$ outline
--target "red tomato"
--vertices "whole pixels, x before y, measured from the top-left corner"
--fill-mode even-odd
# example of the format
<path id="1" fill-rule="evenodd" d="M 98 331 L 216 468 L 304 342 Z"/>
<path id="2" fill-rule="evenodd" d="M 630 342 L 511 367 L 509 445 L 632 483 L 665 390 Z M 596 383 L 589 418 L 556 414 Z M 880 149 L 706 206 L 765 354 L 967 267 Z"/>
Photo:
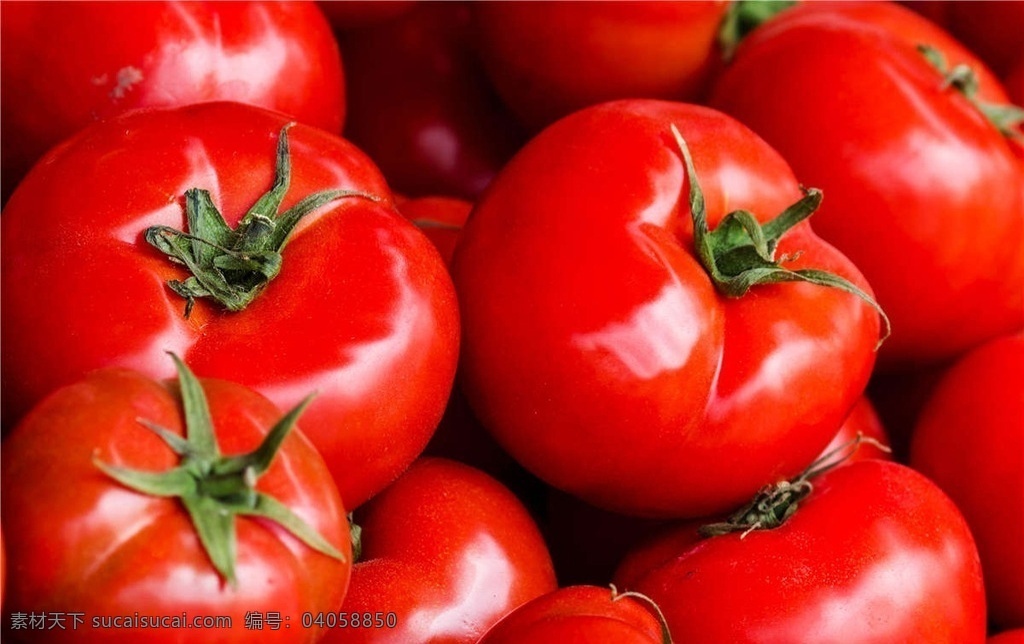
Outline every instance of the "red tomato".
<path id="1" fill-rule="evenodd" d="M 791 516 L 776 528 L 701 538 L 692 525 L 674 529 L 629 554 L 615 576 L 620 587 L 646 594 L 661 607 L 675 641 L 709 643 L 750 641 L 844 643 L 920 642 L 957 644 L 984 643 L 986 626 L 984 589 L 977 552 L 966 524 L 951 501 L 934 484 L 909 468 L 889 462 L 869 460 L 834 469 L 812 479 L 813 489 Z"/>
<path id="2" fill-rule="evenodd" d="M 710 224 L 717 227 L 727 210 L 748 209 L 764 221 L 802 198 L 797 182 L 781 157 L 740 123 L 708 108 L 655 101 L 621 101 L 579 111 L 541 133 L 509 163 L 476 206 L 456 250 L 453 270 L 464 321 L 463 387 L 483 423 L 518 461 L 548 483 L 605 509 L 646 516 L 701 516 L 737 505 L 767 482 L 799 472 L 829 441 L 863 389 L 872 366 L 880 328 L 877 314 L 858 297 L 834 288 L 804 283 L 761 285 L 744 297 L 721 296 L 695 250 L 687 173 L 671 127 L 676 124 L 690 145 Z M 819 268 L 841 275 L 867 289 L 855 267 L 801 223 L 782 239 L 777 250 L 791 269 Z"/>
<path id="3" fill-rule="evenodd" d="M 957 504 L 969 524 L 977 542 L 985 574 L 990 620 L 1004 627 L 1024 627 L 1024 388 L 1024 332 L 988 342 L 964 356 L 942 377 L 921 415 L 911 443 L 910 464 L 936 482 Z"/>
<path id="4" fill-rule="evenodd" d="M 880 354 L 885 365 L 941 361 L 986 339 L 1024 325 L 1024 245 L 1005 241 L 1024 238 L 1024 166 L 1007 140 L 962 93 L 945 84 L 943 75 L 915 47 L 916 35 L 941 32 L 910 11 L 884 2 L 826 4 L 810 3 L 787 10 L 749 35 L 713 89 L 711 104 L 741 119 L 783 154 L 801 180 L 822 189 L 826 196 L 821 217 L 815 219 L 814 228 L 861 267 L 892 321 L 893 334 Z M 982 72 L 978 98 L 1003 103 L 1007 100 L 998 83 Z M 952 62 L 965 60 L 981 70 L 979 62 L 946 38 L 938 46 Z"/>
<path id="5" fill-rule="evenodd" d="M 893 460 L 892 454 L 878 447 L 878 444 L 889 448 L 889 438 L 873 406 L 867 397 L 861 397 L 856 404 L 827 447 L 822 452 L 822 456 L 855 442 L 859 435 L 870 440 L 866 442 L 860 442 L 855 449 L 850 451 L 846 463 L 869 459 Z"/>
<path id="6" fill-rule="evenodd" d="M 577 109 L 612 99 L 641 97 L 687 100 L 701 95 L 716 54 L 714 39 L 729 2 L 717 1 L 683 2 L 558 2 L 528 3 L 488 2 L 474 4 L 482 58 L 498 93 L 527 126 L 535 130 Z"/>
<path id="7" fill-rule="evenodd" d="M 313 5 L 300 2 L 71 2 L 18 2 L 4 5 L 2 36 L 2 85 L 7 88 L 2 99 L 3 140 L 2 147 L 4 194 L 9 194 L 18 180 L 47 149 L 90 123 L 141 107 L 169 107 L 214 100 L 240 101 L 288 113 L 302 122 L 340 134 L 345 110 L 343 74 L 337 44 L 325 19 Z"/>
<path id="8" fill-rule="evenodd" d="M 346 66 L 350 116 L 344 133 L 378 163 L 393 188 L 408 195 L 446 194 L 470 198 L 476 197 L 524 140 L 518 126 L 491 89 L 478 62 L 472 36 L 468 4 L 452 2 L 426 2 L 398 18 L 374 27 L 344 33 L 341 40 Z"/>
<path id="9" fill-rule="evenodd" d="M 321 628 L 298 629 L 302 613 L 338 610 L 345 594 L 352 563 L 348 525 L 343 505 L 322 458 L 300 433 L 281 436 L 281 413 L 266 399 L 241 385 L 217 380 L 202 380 L 209 411 L 194 418 L 197 401 L 189 389 L 199 385 L 190 374 L 181 374 L 183 408 L 177 383 L 159 383 L 128 369 L 104 369 L 47 397 L 4 441 L 2 455 L 2 509 L 4 525 L 18 527 L 4 534 L 11 564 L 4 637 L 29 641 L 180 642 L 195 619 L 228 617 L 231 627 L 208 631 L 218 641 L 251 642 L 246 613 L 276 613 L 293 628 L 261 632 L 261 641 L 312 642 L 322 635 Z M 99 466 L 142 471 L 148 478 L 175 468 L 191 485 L 177 497 L 131 490 Z M 333 556 L 319 552 L 258 510 L 267 506 L 270 496 L 335 551 Z M 266 470 L 242 457 L 264 445 L 272 426 L 280 448 Z M 66 614 L 64 630 L 51 625 L 17 628 L 15 614 Z M 192 451 L 184 459 L 173 451 L 175 444 L 142 424 L 158 426 Z M 172 619 L 187 619 L 177 628 L 150 628 L 139 617 L 165 625 Z M 114 626 L 110 619 L 135 617 L 135 624 Z M 206 538 L 222 547 L 234 539 L 233 552 L 206 545 Z M 197 474 L 207 466 L 222 473 L 218 476 Z M 70 612 L 80 613 L 81 621 L 74 625 Z M 240 461 L 229 475 L 230 459 Z M 207 520 L 189 518 L 198 511 Z M 219 449 L 220 459 L 210 458 Z"/>
<path id="10" fill-rule="evenodd" d="M 209 189 L 213 202 L 233 228 L 275 181 L 275 152 L 286 117 L 239 104 L 212 103 L 171 110 L 140 112 L 94 126 L 49 155 L 26 179 L 2 213 L 3 385 L 5 423 L 14 420 L 41 396 L 95 368 L 114 365 L 130 367 L 156 377 L 170 376 L 164 351 L 173 350 L 201 375 L 236 381 L 256 389 L 285 409 L 311 391 L 320 392 L 302 420 L 305 431 L 329 464 L 348 507 L 355 507 L 399 475 L 422 450 L 443 412 L 454 375 L 459 331 L 454 293 L 445 266 L 428 240 L 394 211 L 384 179 L 364 155 L 347 142 L 325 132 L 297 124 L 290 131 L 292 171 L 281 211 L 320 190 L 356 190 L 373 197 L 343 197 L 311 212 L 300 221 L 283 252 L 280 272 L 243 311 L 230 312 L 199 297 L 189 317 L 182 316 L 186 301 L 168 287 L 167 280 L 184 280 L 189 274 L 151 246 L 142 233 L 153 225 L 184 229 L 183 192 L 192 187 Z"/>
<path id="11" fill-rule="evenodd" d="M 671 642 L 651 608 L 641 599 L 619 594 L 614 590 L 592 586 L 574 586 L 563 588 L 539 597 L 520 607 L 504 618 L 487 632 L 478 644 L 519 644 L 523 642 L 534 644 L 569 644 L 575 642 L 613 642 L 617 644 L 659 644 Z"/>
<path id="12" fill-rule="evenodd" d="M 450 265 L 458 238 L 472 208 L 472 203 L 455 197 L 429 196 L 412 199 L 397 199 L 398 208 L 402 214 L 419 228 L 433 243 L 440 253 L 446 264 Z"/>
<path id="13" fill-rule="evenodd" d="M 362 551 L 354 567 L 351 585 L 342 610 L 350 614 L 393 614 L 394 627 L 332 629 L 324 642 L 433 642 L 476 642 L 487 629 L 515 607 L 555 589 L 556 583 L 548 553 L 536 525 L 516 497 L 490 477 L 468 466 L 447 459 L 427 458 L 419 460 L 397 481 L 355 514 L 360 528 Z"/>

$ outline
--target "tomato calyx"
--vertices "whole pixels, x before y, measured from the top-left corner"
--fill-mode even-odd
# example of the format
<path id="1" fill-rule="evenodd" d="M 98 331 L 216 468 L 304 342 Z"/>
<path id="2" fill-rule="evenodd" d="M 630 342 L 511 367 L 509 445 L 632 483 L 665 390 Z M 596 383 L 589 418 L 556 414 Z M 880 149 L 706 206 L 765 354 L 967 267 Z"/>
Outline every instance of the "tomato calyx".
<path id="1" fill-rule="evenodd" d="M 610 584 L 611 596 L 611 601 L 614 602 L 627 598 L 631 598 L 640 602 L 653 612 L 659 623 L 662 644 L 673 644 L 673 641 L 667 620 L 659 605 L 651 598 L 645 594 L 634 591 L 630 591 L 620 592 L 614 584 Z"/>
<path id="2" fill-rule="evenodd" d="M 180 359 L 172 354 L 178 372 L 186 429 L 186 437 L 144 419 L 137 419 L 140 424 L 160 437 L 182 460 L 178 466 L 165 472 L 153 472 L 108 465 L 94 456 L 93 461 L 99 469 L 125 487 L 152 496 L 179 498 L 190 516 L 203 548 L 220 575 L 232 585 L 236 586 L 235 565 L 237 548 L 235 517 L 254 516 L 275 522 L 313 549 L 343 562 L 346 557 L 289 508 L 271 496 L 255 490 L 256 481 L 270 466 L 281 445 L 312 398 L 307 397 L 277 422 L 256 449 L 243 455 L 225 456 L 220 454 L 206 397 L 200 382 Z"/>
<path id="3" fill-rule="evenodd" d="M 773 529 L 779 527 L 797 511 L 799 505 L 813 490 L 812 479 L 840 465 L 850 458 L 862 443 L 868 443 L 886 452 L 891 451 L 888 447 L 858 432 L 854 439 L 823 455 L 792 480 L 781 481 L 760 490 L 750 502 L 728 517 L 726 521 L 701 526 L 697 531 L 704 537 L 720 536 L 734 532 L 741 532 L 740 539 L 744 538 L 751 532 L 761 529 Z"/>
<path id="4" fill-rule="evenodd" d="M 917 49 L 939 73 L 943 75 L 942 89 L 952 88 L 959 92 L 995 126 L 1000 133 L 1006 137 L 1020 139 L 1024 137 L 1019 128 L 1024 121 L 1024 109 L 1012 104 L 996 104 L 983 101 L 978 98 L 979 82 L 977 75 L 973 68 L 966 64 L 960 64 L 950 68 L 944 55 L 937 48 L 924 44 L 918 44 Z"/>
<path id="5" fill-rule="evenodd" d="M 729 212 L 714 230 L 709 229 L 703 193 L 698 181 L 690 152 L 678 129 L 672 124 L 671 129 L 684 161 L 689 187 L 689 203 L 692 219 L 695 248 L 702 264 L 719 292 L 729 297 L 743 297 L 753 286 L 784 282 L 801 281 L 838 289 L 857 296 L 877 311 L 885 328 L 876 348 L 890 335 L 890 323 L 885 313 L 871 296 L 849 281 L 837 275 L 818 269 L 803 269 L 793 270 L 783 267 L 783 262 L 794 259 L 795 255 L 776 258 L 777 243 L 789 230 L 812 215 L 821 203 L 823 193 L 816 189 L 804 189 L 805 195 L 772 220 L 761 224 L 750 211 L 740 210 Z"/>
<path id="6" fill-rule="evenodd" d="M 724 60 L 728 61 L 732 59 L 736 49 L 744 37 L 760 25 L 768 21 L 781 12 L 797 4 L 796 0 L 739 0 L 732 2 L 724 15 L 718 30 L 717 39 Z"/>
<path id="7" fill-rule="evenodd" d="M 359 197 L 379 202 L 379 197 L 356 191 L 342 190 L 327 190 L 308 195 L 284 213 L 278 212 L 290 185 L 291 165 L 287 131 L 295 124 L 289 123 L 281 129 L 277 147 L 275 177 L 272 187 L 256 201 L 234 229 L 230 228 L 206 189 L 190 188 L 184 195 L 188 233 L 166 226 L 153 226 L 146 229 L 144 237 L 148 243 L 167 256 L 172 262 L 184 265 L 192 275 L 183 281 L 171 280 L 167 283 L 170 289 L 186 300 L 184 315 L 188 319 L 197 298 L 210 297 L 231 311 L 242 311 L 281 270 L 282 262 L 281 252 L 293 230 L 304 216 L 333 201 L 348 197 Z"/>

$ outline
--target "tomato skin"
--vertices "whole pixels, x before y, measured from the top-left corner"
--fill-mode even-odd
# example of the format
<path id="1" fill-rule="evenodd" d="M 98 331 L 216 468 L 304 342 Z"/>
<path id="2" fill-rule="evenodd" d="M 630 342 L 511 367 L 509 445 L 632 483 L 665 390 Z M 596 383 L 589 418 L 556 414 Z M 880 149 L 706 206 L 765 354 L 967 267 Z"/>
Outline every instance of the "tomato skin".
<path id="1" fill-rule="evenodd" d="M 767 286 L 738 299 L 720 296 L 694 255 L 685 174 L 669 125 L 676 124 L 690 145 L 713 227 L 727 209 L 746 208 L 767 219 L 801 198 L 799 186 L 783 160 L 744 126 L 720 113 L 697 106 L 641 100 L 614 102 L 577 112 L 536 136 L 505 168 L 474 209 L 456 249 L 453 273 L 462 309 L 464 390 L 481 421 L 519 462 L 548 483 L 607 510 L 646 516 L 701 516 L 739 504 L 767 482 L 800 471 L 824 448 L 861 392 L 872 366 L 879 332 L 878 315 L 857 297 L 833 289 L 793 283 Z M 792 267 L 815 266 L 843 275 L 867 289 L 855 268 L 802 224 L 781 242 L 779 254 L 803 251 Z"/>
<path id="2" fill-rule="evenodd" d="M 288 113 L 302 122 L 340 134 L 345 113 L 344 80 L 338 46 L 324 17 L 310 3 L 294 2 L 80 2 L 69 3 L 21 2 L 3 6 L 2 84 L 19 90 L 4 93 L 2 104 L 3 136 L 3 179 L 6 195 L 46 150 L 91 122 L 143 107 L 169 107 L 216 100 L 244 102 Z"/>
<path id="3" fill-rule="evenodd" d="M 413 196 L 438 194 L 475 199 L 524 141 L 524 133 L 490 87 L 478 61 L 470 17 L 469 2 L 427 3 L 421 3 L 400 17 L 377 26 L 345 32 L 340 37 L 346 68 L 350 113 L 344 134 L 375 160 L 395 190 Z"/>
<path id="4" fill-rule="evenodd" d="M 189 318 L 183 317 L 184 301 L 165 286 L 168 279 L 184 279 L 185 273 L 142 240 L 143 229 L 156 223 L 183 228 L 182 193 L 191 186 L 207 187 L 231 227 L 273 183 L 275 145 L 287 117 L 240 104 L 211 103 L 170 110 L 140 112 L 93 126 L 50 154 L 26 179 L 13 196 L 2 216 L 3 364 L 4 423 L 8 425 L 44 394 L 100 366 L 126 366 L 159 378 L 173 375 L 165 350 L 181 355 L 198 375 L 232 380 L 259 390 L 282 408 L 290 408 L 310 392 L 320 392 L 303 417 L 304 430 L 327 460 L 348 507 L 353 508 L 398 476 L 419 454 L 441 416 L 454 378 L 458 343 L 457 307 L 447 270 L 431 243 L 394 211 L 385 181 L 369 160 L 351 144 L 323 131 L 296 124 L 290 131 L 293 177 L 282 209 L 313 192 L 337 187 L 378 196 L 379 203 L 356 197 L 340 200 L 304 218 L 284 249 L 281 273 L 244 312 L 226 314 L 200 299 Z"/>
<path id="5" fill-rule="evenodd" d="M 529 641 L 534 644 L 565 644 L 593 642 L 614 642 L 618 644 L 661 644 L 662 640 L 660 625 L 649 607 L 630 597 L 615 598 L 611 589 L 592 586 L 573 586 L 562 588 L 537 598 L 521 606 L 490 629 L 481 640 L 480 644 L 512 644 Z"/>
<path id="6" fill-rule="evenodd" d="M 693 525 L 677 527 L 628 555 L 615 576 L 619 587 L 644 593 L 661 606 L 675 641 L 726 642 L 918 642 L 979 643 L 985 640 L 985 601 L 978 555 L 966 524 L 952 502 L 929 480 L 907 467 L 889 462 L 867 460 L 829 471 L 812 480 L 814 490 L 779 528 L 700 539 Z"/>
<path id="7" fill-rule="evenodd" d="M 180 460 L 156 434 L 139 425 L 138 418 L 148 419 L 182 436 L 183 424 L 176 383 L 161 383 L 126 369 L 100 370 L 44 399 L 4 441 L 2 455 L 2 510 L 4 524 L 18 526 L 4 534 L 11 567 L 5 608 L 10 612 L 82 612 L 86 621 L 75 630 L 46 629 L 47 641 L 179 642 L 184 637 L 181 629 L 93 629 L 92 617 L 133 615 L 176 616 L 231 616 L 232 629 L 216 631 L 218 641 L 250 641 L 252 632 L 244 628 L 246 611 L 277 612 L 296 624 L 302 612 L 335 611 L 343 599 L 352 567 L 346 513 L 324 462 L 306 438 L 296 431 L 286 438 L 273 464 L 257 482 L 256 489 L 278 498 L 345 555 L 343 563 L 313 550 L 275 524 L 248 518 L 237 518 L 237 589 L 223 581 L 200 544 L 196 531 L 179 499 L 143 495 L 120 485 L 95 466 L 94 457 L 107 464 L 154 471 L 169 470 Z M 252 450 L 283 414 L 269 401 L 245 387 L 219 380 L 203 380 L 221 453 L 238 454 Z M 318 629 L 291 629 L 262 633 L 271 642 L 315 641 L 321 634 Z M 5 615 L 5 638 L 39 638 L 38 630 L 10 630 L 10 617 Z"/>
<path id="8" fill-rule="evenodd" d="M 940 31 L 912 12 L 884 2 L 798 5 L 748 35 L 712 90 L 710 104 L 742 120 L 781 152 L 802 181 L 824 190 L 825 200 L 813 227 L 863 270 L 892 322 L 893 333 L 879 355 L 884 368 L 940 361 L 992 337 L 1024 325 L 1024 246 L 1005 241 L 1024 237 L 1024 167 L 1014 148 L 963 95 L 943 86 L 943 76 L 922 57 L 909 35 Z M 975 57 L 966 60 L 981 71 L 980 97 L 1005 104 L 1006 94 Z M 970 55 L 959 45 L 950 62 Z M 950 53 L 951 38 L 938 47 Z"/>
<path id="9" fill-rule="evenodd" d="M 475 3 L 474 10 L 483 61 L 498 92 L 525 125 L 534 131 L 576 110 L 608 100 L 637 97 L 686 100 L 700 96 L 717 55 L 714 39 L 728 2 L 694 2 L 615 2 Z"/>
<path id="10" fill-rule="evenodd" d="M 496 621 L 516 607 L 557 587 L 546 545 L 532 519 L 514 495 L 490 477 L 466 465 L 440 458 L 421 458 L 402 477 L 356 513 L 355 521 L 362 529 L 362 558 L 355 564 L 349 591 L 342 609 L 348 612 L 396 612 L 398 625 L 393 629 L 336 629 L 330 632 L 324 642 L 475 642 Z"/>
<path id="11" fill-rule="evenodd" d="M 991 341 L 965 355 L 942 377 L 925 406 L 914 432 L 911 445 L 910 464 L 936 482 L 957 504 L 967 520 L 976 539 L 985 573 L 990 620 L 1003 627 L 1024 627 L 1024 499 L 1024 393 L 1021 388 L 1024 377 L 1024 332 Z"/>

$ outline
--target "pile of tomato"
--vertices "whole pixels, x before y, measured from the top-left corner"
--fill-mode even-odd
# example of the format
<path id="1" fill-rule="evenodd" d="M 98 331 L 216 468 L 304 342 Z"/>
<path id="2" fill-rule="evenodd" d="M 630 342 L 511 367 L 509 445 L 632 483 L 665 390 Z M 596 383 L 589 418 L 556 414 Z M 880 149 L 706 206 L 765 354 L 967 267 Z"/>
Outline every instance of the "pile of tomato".
<path id="1" fill-rule="evenodd" d="M 2 634 L 9 641 L 553 642 L 1024 643 L 1024 109 L 1024 2 L 817 2 L 290 2 L 4 3 L 2 7 L 2 446 L 0 450 Z"/>

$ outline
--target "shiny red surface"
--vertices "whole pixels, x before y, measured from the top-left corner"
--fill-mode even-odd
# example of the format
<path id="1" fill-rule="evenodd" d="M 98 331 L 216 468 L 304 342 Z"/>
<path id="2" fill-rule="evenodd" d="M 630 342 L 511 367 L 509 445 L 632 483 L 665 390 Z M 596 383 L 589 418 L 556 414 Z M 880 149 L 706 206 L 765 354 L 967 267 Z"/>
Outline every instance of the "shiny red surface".
<path id="1" fill-rule="evenodd" d="M 573 586 L 563 588 L 538 598 L 520 607 L 488 631 L 478 644 L 519 644 L 525 642 L 533 644 L 583 644 L 593 642 L 605 642 L 619 644 L 661 644 L 663 640 L 659 623 L 649 607 L 640 600 L 628 597 L 615 598 L 612 589 L 593 586 Z"/>
<path id="2" fill-rule="evenodd" d="M 433 243 L 440 253 L 446 264 L 450 265 L 459 236 L 472 208 L 472 203 L 455 197 L 435 196 L 427 196 L 411 199 L 396 198 L 398 208 L 402 215 L 415 224 Z"/>
<path id="3" fill-rule="evenodd" d="M 401 478 L 356 513 L 355 519 L 362 529 L 362 557 L 354 566 L 352 580 L 342 610 L 348 612 L 396 612 L 397 628 L 332 630 L 324 642 L 392 642 L 473 643 L 502 616 L 528 601 L 557 588 L 548 553 L 535 523 L 515 496 L 489 476 L 466 465 L 440 458 L 425 458 L 416 462 Z"/>
<path id="4" fill-rule="evenodd" d="M 343 73 L 337 45 L 326 20 L 310 2 L 16 2 L 3 5 L 2 61 L 3 177 L 5 195 L 47 149 L 90 123 L 141 107 L 168 107 L 215 100 L 239 101 L 281 111 L 303 122 L 340 134 L 345 110 Z"/>
<path id="5" fill-rule="evenodd" d="M 453 268 L 463 319 L 462 383 L 479 419 L 517 460 L 547 482 L 603 508 L 649 516 L 700 516 L 741 502 L 766 483 L 802 470 L 827 444 L 862 391 L 874 361 L 873 349 L 880 334 L 877 314 L 859 298 L 836 289 L 792 283 L 759 287 L 740 299 L 720 296 L 694 254 L 684 169 L 669 126 L 676 123 L 691 148 L 713 227 L 728 210 L 748 208 L 763 220 L 776 215 L 801 196 L 797 181 L 781 157 L 739 123 L 711 109 L 656 101 L 624 101 L 584 110 L 547 129 L 512 160 L 474 209 L 457 248 Z M 779 255 L 802 252 L 789 266 L 829 269 L 866 287 L 852 263 L 818 239 L 805 222 L 782 239 Z"/>
<path id="6" fill-rule="evenodd" d="M 1024 388 L 1024 333 L 992 340 L 962 357 L 940 380 L 922 411 L 911 443 L 910 464 L 936 482 L 959 505 L 976 539 L 985 573 L 990 620 L 1004 628 L 1024 626 Z"/>
<path id="7" fill-rule="evenodd" d="M 165 280 L 185 278 L 183 270 L 162 257 L 141 238 L 145 227 L 156 224 L 184 227 L 182 193 L 191 186 L 207 188 L 232 227 L 272 183 L 276 142 L 285 117 L 245 106 L 224 103 L 137 114 L 95 126 L 60 149 L 24 181 L 2 216 L 3 389 L 5 426 L 13 422 L 44 394 L 100 366 L 126 366 L 156 377 L 173 376 L 165 351 L 180 354 L 199 376 L 226 378 L 253 387 L 286 409 L 314 391 L 318 394 L 300 424 L 327 460 L 348 507 L 355 507 L 400 474 L 421 451 L 442 414 L 454 375 L 458 338 L 458 322 L 454 294 L 445 266 L 433 246 L 394 210 L 383 178 L 361 152 L 334 135 L 298 124 L 290 130 L 293 177 L 283 208 L 316 191 L 338 187 L 379 196 L 380 202 L 346 197 L 305 217 L 284 249 L 282 272 L 244 312 L 228 313 L 200 300 L 189 318 L 183 318 L 184 301 L 167 288 Z"/>
<path id="8" fill-rule="evenodd" d="M 169 470 L 181 461 L 156 434 L 138 424 L 141 417 L 180 435 L 184 432 L 177 385 L 163 384 L 125 369 L 103 370 L 46 398 L 2 443 L 2 514 L 9 567 L 4 610 L 31 613 L 83 613 L 84 623 L 72 630 L 69 616 L 65 628 L 11 630 L 11 618 L 5 613 L 3 640 L 63 642 L 184 642 L 187 630 L 166 628 L 92 628 L 93 617 L 148 616 L 231 617 L 232 629 L 207 630 L 223 642 L 250 642 L 253 633 L 244 626 L 247 611 L 278 612 L 294 625 L 290 630 L 262 631 L 261 640 L 277 642 L 313 642 L 321 635 L 320 628 L 298 629 L 303 612 L 336 611 L 343 600 L 351 569 L 350 541 L 345 511 L 323 460 L 307 439 L 297 432 L 287 436 L 272 466 L 259 478 L 256 489 L 274 496 L 347 556 L 343 563 L 316 552 L 275 524 L 252 518 L 237 518 L 237 587 L 223 582 L 202 547 L 188 515 L 179 499 L 147 496 L 125 488 L 95 467 L 94 457 L 110 465 L 156 471 Z M 231 382 L 203 381 L 221 454 L 241 454 L 253 450 L 283 413 L 260 395 Z"/>
<path id="9" fill-rule="evenodd" d="M 785 12 L 750 35 L 714 86 L 709 103 L 742 120 L 781 152 L 802 182 L 823 189 L 825 201 L 813 227 L 848 256 L 864 273 L 892 321 L 893 334 L 880 353 L 885 367 L 941 361 L 978 343 L 1024 325 L 1024 223 L 1024 156 L 954 89 L 943 87 L 943 77 L 914 48 L 920 34 L 938 31 L 913 12 L 888 3 L 808 3 Z M 988 74 L 982 74 L 980 96 L 1005 103 L 1005 92 Z M 977 60 L 957 45 L 935 41 L 951 60 Z"/>
<path id="10" fill-rule="evenodd" d="M 700 539 L 693 524 L 670 531 L 629 554 L 616 574 L 617 586 L 650 596 L 664 611 L 675 641 L 717 643 L 752 641 L 778 642 L 867 643 L 917 642 L 969 644 L 985 642 L 985 601 L 980 563 L 968 527 L 954 505 L 933 483 L 907 467 L 882 461 L 864 461 L 830 471 L 813 480 L 814 491 L 779 528 Z"/>

